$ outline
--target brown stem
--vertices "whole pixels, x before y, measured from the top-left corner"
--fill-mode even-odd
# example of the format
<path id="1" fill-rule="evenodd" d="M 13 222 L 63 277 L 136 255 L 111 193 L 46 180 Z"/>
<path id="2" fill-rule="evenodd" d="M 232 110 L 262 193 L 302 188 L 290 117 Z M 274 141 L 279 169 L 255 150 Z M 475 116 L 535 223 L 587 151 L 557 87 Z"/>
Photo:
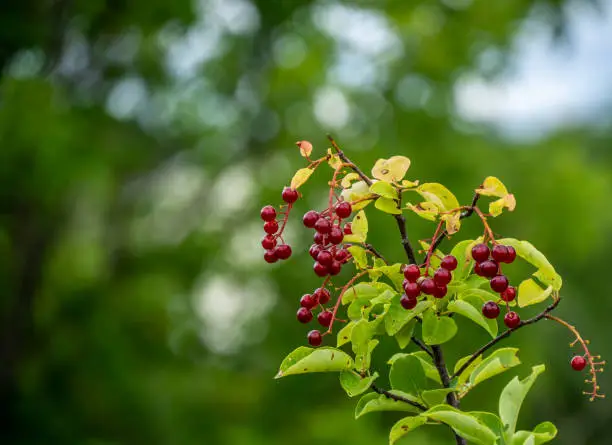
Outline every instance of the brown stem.
<path id="1" fill-rule="evenodd" d="M 398 395 L 393 394 L 389 391 L 381 389 L 372 383 L 371 388 L 376 393 L 383 395 L 388 398 L 396 401 L 400 401 L 406 403 L 419 409 L 423 411 L 427 411 L 427 407 L 419 403 Z"/>

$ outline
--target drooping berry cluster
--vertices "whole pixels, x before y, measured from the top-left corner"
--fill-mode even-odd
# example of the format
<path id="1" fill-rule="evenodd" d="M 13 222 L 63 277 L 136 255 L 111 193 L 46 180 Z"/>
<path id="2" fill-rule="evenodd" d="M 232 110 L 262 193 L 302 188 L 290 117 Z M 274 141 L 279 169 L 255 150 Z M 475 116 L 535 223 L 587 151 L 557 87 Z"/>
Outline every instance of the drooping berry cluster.
<path id="1" fill-rule="evenodd" d="M 321 277 L 329 275 L 336 275 L 341 272 L 342 265 L 350 259 L 350 253 L 341 245 L 346 234 L 351 234 L 351 227 L 349 222 L 342 227 L 342 220 L 350 216 L 352 212 L 352 207 L 350 203 L 343 201 L 339 201 L 333 209 L 327 209 L 320 213 L 314 210 L 307 211 L 303 217 L 303 223 L 305 227 L 314 229 L 315 233 L 313 237 L 314 242 L 309 250 L 310 255 L 315 261 L 313 267 L 315 274 Z"/>
<path id="2" fill-rule="evenodd" d="M 317 306 L 321 309 L 317 316 L 317 320 L 320 325 L 327 328 L 331 325 L 334 316 L 332 311 L 325 308 L 325 305 L 329 302 L 331 297 L 330 293 L 326 288 L 322 287 L 323 288 L 318 288 L 310 294 L 303 295 L 300 300 L 300 307 L 297 312 L 297 317 L 298 321 L 305 324 L 310 322 L 313 318 L 313 311 Z M 309 344 L 315 347 L 321 345 L 322 341 L 322 335 L 320 331 L 316 330 L 311 330 L 308 334 L 308 340 Z"/>
<path id="3" fill-rule="evenodd" d="M 481 243 L 474 246 L 471 250 L 472 257 L 475 261 L 474 272 L 478 275 L 490 279 L 490 286 L 492 290 L 500 294 L 500 298 L 507 303 L 516 299 L 516 291 L 515 287 L 509 285 L 509 280 L 502 272 L 501 267 L 501 263 L 510 264 L 516 259 L 516 250 L 511 246 L 507 246 L 499 244 L 494 244 L 492 251 L 485 243 Z M 498 317 L 500 313 L 500 309 L 497 303 L 493 301 L 488 301 L 483 305 L 482 310 L 483 315 L 489 319 L 493 319 Z M 509 306 L 506 304 L 507 312 L 504 318 L 505 325 L 509 328 L 516 328 L 521 322 L 520 316 L 515 312 L 509 310 Z"/>
<path id="4" fill-rule="evenodd" d="M 427 275 L 421 276 L 421 269 L 415 264 L 406 265 L 403 270 L 404 276 L 403 286 L 404 294 L 400 300 L 401 305 L 408 310 L 412 309 L 417 305 L 418 297 L 422 294 L 431 295 L 437 298 L 442 298 L 447 295 L 448 290 L 447 285 L 452 281 L 452 271 L 456 269 L 458 264 L 455 256 L 449 255 L 442 258 L 440 266 L 434 273 L 432 278 Z"/>
<path id="5" fill-rule="evenodd" d="M 292 207 L 293 203 L 297 201 L 299 197 L 297 190 L 285 187 L 282 193 L 282 198 L 287 204 L 284 211 L 279 212 L 285 216 L 280 226 L 277 220 L 277 210 L 271 205 L 267 205 L 262 208 L 260 214 L 261 218 L 264 222 L 264 230 L 266 234 L 262 240 L 261 244 L 265 251 L 264 256 L 265 261 L 269 263 L 274 263 L 279 260 L 284 260 L 289 258 L 292 253 L 291 247 L 283 240 L 282 235 L 287 219 L 287 217 Z M 279 238 L 282 243 L 278 244 Z"/>

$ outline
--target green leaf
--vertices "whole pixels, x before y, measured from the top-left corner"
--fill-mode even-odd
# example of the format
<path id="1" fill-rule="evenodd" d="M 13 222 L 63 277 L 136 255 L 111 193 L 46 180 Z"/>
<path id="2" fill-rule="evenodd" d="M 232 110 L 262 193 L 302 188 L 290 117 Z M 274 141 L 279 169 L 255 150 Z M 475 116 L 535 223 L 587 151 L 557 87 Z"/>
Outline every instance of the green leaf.
<path id="1" fill-rule="evenodd" d="M 402 214 L 401 210 L 397 207 L 397 201 L 389 198 L 381 197 L 376 200 L 375 205 L 376 208 L 386 213 L 391 214 Z"/>
<path id="2" fill-rule="evenodd" d="M 393 185 L 388 182 L 384 181 L 377 181 L 371 185 L 369 189 L 371 193 L 373 193 L 383 197 L 391 199 L 391 200 L 398 199 L 398 194 L 397 190 L 393 186 Z"/>
<path id="3" fill-rule="evenodd" d="M 395 423 L 390 432 L 389 440 L 390 445 L 392 445 L 398 440 L 410 432 L 414 430 L 427 422 L 426 418 L 418 416 L 414 416 L 412 417 L 407 417 Z"/>
<path id="4" fill-rule="evenodd" d="M 506 387 L 502 391 L 499 402 L 499 411 L 502 422 L 506 427 L 506 435 L 513 436 L 516 428 L 516 424 L 521 405 L 528 392 L 538 376 L 546 369 L 544 365 L 533 366 L 531 375 L 520 381 L 517 376 L 510 381 Z"/>
<path id="5" fill-rule="evenodd" d="M 361 282 L 352 286 L 343 294 L 342 299 L 342 304 L 346 304 L 358 298 L 366 298 L 371 299 L 377 296 L 381 291 L 380 289 L 374 286 L 374 283 L 367 283 Z"/>
<path id="6" fill-rule="evenodd" d="M 418 351 L 410 353 L 396 353 L 389 359 L 387 363 L 392 364 L 397 360 L 403 357 L 408 356 L 412 356 L 418 358 L 420 362 L 426 377 L 435 382 L 441 384 L 440 376 L 431 359 L 427 353 L 423 351 Z"/>
<path id="7" fill-rule="evenodd" d="M 472 411 L 468 413 L 475 417 L 482 423 L 486 425 L 498 438 L 499 442 L 497 445 L 511 445 L 506 442 L 504 436 L 504 428 L 500 418 L 496 415 L 492 413 L 476 411 Z"/>
<path id="8" fill-rule="evenodd" d="M 521 241 L 511 238 L 498 239 L 498 243 L 513 246 L 518 255 L 537 268 L 538 270 L 534 275 L 545 284 L 553 287 L 553 290 L 558 291 L 562 285 L 562 280 L 546 257 L 531 244 L 527 241 Z"/>
<path id="9" fill-rule="evenodd" d="M 463 412 L 448 405 L 438 405 L 421 414 L 421 416 L 447 424 L 459 435 L 463 437 L 470 443 L 485 445 L 495 445 L 497 441 L 497 435 L 476 417 L 467 413 Z"/>
<path id="10" fill-rule="evenodd" d="M 434 204 L 441 211 L 447 211 L 459 208 L 460 207 L 457 199 L 452 192 L 450 192 L 444 185 L 437 183 L 425 183 L 416 188 L 416 190 L 425 200 Z"/>
<path id="11" fill-rule="evenodd" d="M 398 342 L 400 349 L 404 349 L 410 343 L 417 321 L 416 319 L 413 319 L 400 329 L 400 330 L 395 336 L 397 342 Z"/>
<path id="12" fill-rule="evenodd" d="M 342 387 L 346 392 L 349 397 L 353 397 L 361 394 L 369 389 L 372 384 L 378 377 L 378 373 L 375 373 L 371 376 L 363 378 L 358 374 L 352 371 L 342 371 L 339 376 L 340 382 Z"/>
<path id="13" fill-rule="evenodd" d="M 404 278 L 403 274 L 401 270 L 401 263 L 396 263 L 391 265 L 378 267 L 379 272 L 380 271 L 391 280 L 397 291 L 401 293 L 403 292 L 402 283 Z"/>
<path id="14" fill-rule="evenodd" d="M 351 337 L 352 331 L 356 323 L 355 321 L 351 321 L 339 331 L 337 335 L 337 347 L 339 347 L 351 341 Z"/>
<path id="15" fill-rule="evenodd" d="M 363 243 L 367 240 L 368 227 L 368 223 L 366 215 L 364 211 L 360 210 L 353 219 L 351 223 L 351 228 L 352 234 L 344 236 L 344 242 Z"/>
<path id="16" fill-rule="evenodd" d="M 419 359 L 411 355 L 406 355 L 394 361 L 391 367 L 389 378 L 392 389 L 402 391 L 417 396 L 426 388 L 427 383 L 425 373 Z"/>
<path id="17" fill-rule="evenodd" d="M 351 303 L 347 311 L 348 317 L 352 320 L 356 320 L 362 318 L 367 318 L 369 315 L 377 306 L 385 303 L 395 294 L 387 291 L 386 291 L 376 297 L 372 298 L 366 297 L 358 298 Z"/>
<path id="18" fill-rule="evenodd" d="M 474 368 L 475 368 L 480 364 L 482 360 L 482 356 L 480 355 L 457 377 L 457 381 L 456 386 L 459 387 L 464 385 L 468 381 L 471 374 Z M 471 354 L 458 360 L 455 365 L 453 372 L 453 374 L 457 372 L 463 365 L 465 363 L 471 358 Z"/>
<path id="19" fill-rule="evenodd" d="M 448 303 L 447 310 L 461 315 L 473 321 L 484 329 L 494 338 L 497 334 L 498 328 L 497 323 L 493 320 L 488 319 L 483 315 L 481 310 L 478 309 L 467 301 L 463 300 L 455 300 Z M 488 323 L 492 321 L 495 323 Z"/>
<path id="20" fill-rule="evenodd" d="M 446 316 L 438 316 L 432 311 L 428 311 L 423 314 L 422 333 L 422 337 L 426 344 L 433 345 L 443 344 L 453 338 L 457 332 L 457 326 L 454 320 Z"/>
<path id="21" fill-rule="evenodd" d="M 470 297 L 476 297 L 483 303 L 491 300 L 495 301 L 499 300 L 499 294 L 493 293 L 492 291 L 481 289 L 475 288 L 471 288 L 466 290 L 461 291 L 458 296 L 458 299 L 469 301 L 473 301 Z"/>
<path id="22" fill-rule="evenodd" d="M 473 267 L 473 262 L 470 253 L 472 247 L 483 239 L 480 236 L 479 240 L 465 240 L 458 243 L 454 246 L 450 253 L 452 255 L 457 259 L 458 265 L 457 269 L 453 273 L 453 281 L 460 281 L 465 279 L 469 274 Z"/>
<path id="23" fill-rule="evenodd" d="M 374 336 L 377 324 L 376 322 L 370 322 L 363 320 L 358 321 L 353 328 L 351 336 L 352 349 L 355 354 L 355 364 L 356 368 L 362 371 L 366 371 L 370 365 L 372 351 L 378 345 L 378 340 L 372 340 L 373 335 Z"/>
<path id="24" fill-rule="evenodd" d="M 421 397 L 427 406 L 431 407 L 437 405 L 444 404 L 446 399 L 447 394 L 454 391 L 454 388 L 440 388 L 438 389 L 428 390 L 421 392 Z"/>
<path id="25" fill-rule="evenodd" d="M 352 369 L 354 365 L 353 360 L 349 355 L 339 349 L 328 347 L 323 347 L 315 349 L 302 346 L 290 353 L 283 361 L 275 378 L 280 378 L 286 376 L 306 373 L 325 372 L 337 372 Z"/>
<path id="26" fill-rule="evenodd" d="M 372 412 L 385 411 L 395 411 L 417 413 L 421 412 L 419 409 L 411 405 L 401 401 L 397 401 L 388 398 L 384 395 L 380 395 L 376 393 L 368 393 L 361 397 L 355 409 L 355 418 L 358 418 L 365 414 Z M 402 393 L 398 391 L 390 391 L 393 393 L 414 401 L 418 401 L 418 399 L 407 394 Z"/>
<path id="27" fill-rule="evenodd" d="M 407 310 L 400 305 L 400 295 L 397 295 L 392 298 L 390 306 L 384 321 L 386 330 L 388 335 L 392 336 L 396 335 L 403 326 L 430 307 L 431 307 L 433 303 L 429 301 L 421 301 L 411 310 Z"/>
<path id="28" fill-rule="evenodd" d="M 536 304 L 546 300 L 551 294 L 553 290 L 552 286 L 548 286 L 548 289 L 543 289 L 531 278 L 521 282 L 518 289 L 518 299 L 517 299 L 519 307 L 523 307 Z"/>
<path id="29" fill-rule="evenodd" d="M 501 348 L 496 350 L 475 367 L 470 376 L 469 382 L 472 387 L 487 379 L 491 378 L 503 372 L 512 367 L 519 365 L 521 362 L 517 356 L 518 348 Z"/>
<path id="30" fill-rule="evenodd" d="M 557 429 L 555 425 L 550 422 L 543 422 L 536 426 L 533 431 L 519 431 L 515 433 L 512 439 L 511 445 L 540 445 L 549 442 L 555 438 L 557 434 Z"/>
<path id="31" fill-rule="evenodd" d="M 307 168 L 300 168 L 295 174 L 292 179 L 290 184 L 290 188 L 295 189 L 299 188 L 302 185 L 307 181 L 314 171 L 313 169 Z"/>
<path id="32" fill-rule="evenodd" d="M 358 269 L 365 269 L 368 265 L 367 254 L 365 249 L 357 245 L 353 245 L 347 248 L 347 249 L 351 254 Z"/>

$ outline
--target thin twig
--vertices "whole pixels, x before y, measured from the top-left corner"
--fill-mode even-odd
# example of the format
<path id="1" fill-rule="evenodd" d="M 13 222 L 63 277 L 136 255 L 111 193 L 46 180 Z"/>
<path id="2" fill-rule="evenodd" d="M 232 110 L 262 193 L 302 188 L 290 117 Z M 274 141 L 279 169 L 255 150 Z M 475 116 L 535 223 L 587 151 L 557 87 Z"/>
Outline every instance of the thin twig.
<path id="1" fill-rule="evenodd" d="M 558 296 L 546 309 L 537 315 L 527 320 L 521 321 L 518 326 L 507 330 L 500 334 L 489 342 L 473 353 L 467 361 L 451 376 L 451 380 L 459 376 L 469 367 L 472 362 L 489 349 L 498 343 L 498 342 L 507 337 L 513 332 L 523 327 L 534 323 L 546 317 L 548 313 L 549 313 L 556 308 L 560 301 Z"/>
<path id="2" fill-rule="evenodd" d="M 371 388 L 376 393 L 383 395 L 388 398 L 396 401 L 400 401 L 406 403 L 419 409 L 423 411 L 427 411 L 427 407 L 417 402 L 411 400 L 399 395 L 394 394 L 389 391 L 381 389 L 372 383 Z"/>
<path id="3" fill-rule="evenodd" d="M 371 244 L 367 243 L 364 243 L 363 246 L 366 250 L 373 254 L 376 257 L 382 260 L 385 264 L 389 264 L 385 257 Z"/>
<path id="4" fill-rule="evenodd" d="M 434 357 L 433 352 L 418 338 L 412 335 L 411 340 L 411 341 L 416 344 L 419 348 L 425 352 L 433 359 Z"/>

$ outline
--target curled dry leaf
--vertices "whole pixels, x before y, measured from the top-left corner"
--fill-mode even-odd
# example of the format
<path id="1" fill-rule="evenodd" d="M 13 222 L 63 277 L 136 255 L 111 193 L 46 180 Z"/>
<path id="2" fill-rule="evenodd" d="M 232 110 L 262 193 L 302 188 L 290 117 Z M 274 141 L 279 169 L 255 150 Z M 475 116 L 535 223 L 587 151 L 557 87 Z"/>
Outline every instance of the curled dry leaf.
<path id="1" fill-rule="evenodd" d="M 311 143 L 308 141 L 302 140 L 304 141 L 297 141 L 296 144 L 300 150 L 300 154 L 304 157 L 309 157 L 312 152 L 313 147 Z"/>

